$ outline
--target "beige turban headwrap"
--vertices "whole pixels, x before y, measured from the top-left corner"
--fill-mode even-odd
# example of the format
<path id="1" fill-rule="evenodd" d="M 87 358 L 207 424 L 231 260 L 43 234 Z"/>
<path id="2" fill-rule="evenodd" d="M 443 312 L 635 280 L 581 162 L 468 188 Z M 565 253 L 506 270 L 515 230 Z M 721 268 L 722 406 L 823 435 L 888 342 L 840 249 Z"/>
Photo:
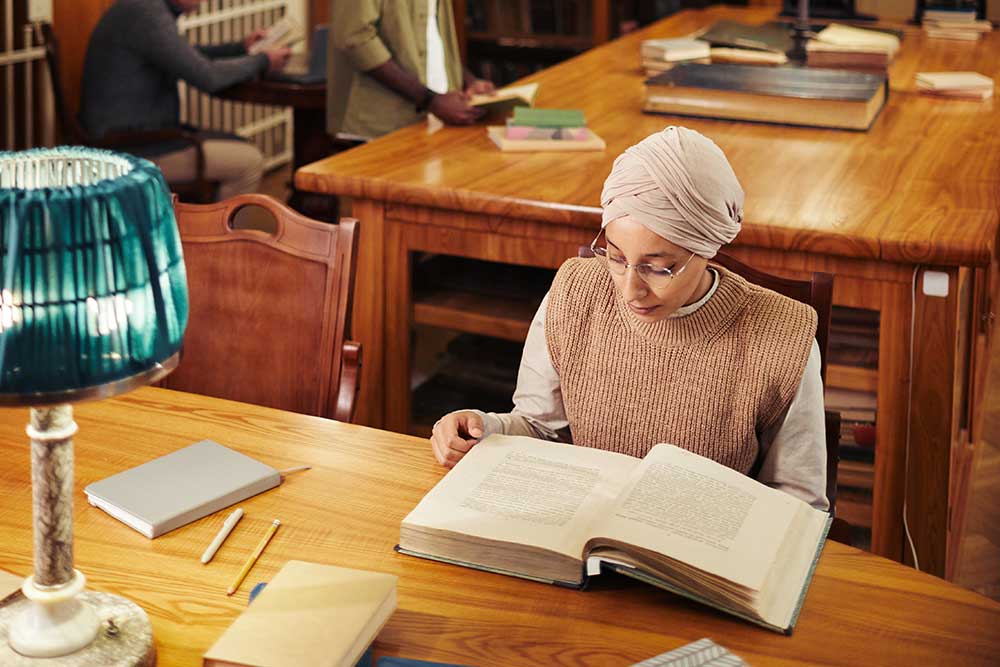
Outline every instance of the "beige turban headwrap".
<path id="1" fill-rule="evenodd" d="M 602 228 L 617 218 L 628 215 L 656 234 L 702 257 L 713 258 L 721 246 L 732 241 L 740 230 L 743 212 L 744 193 L 725 155 L 715 143 L 698 132 L 683 127 L 671 126 L 630 147 L 616 159 L 603 187 L 601 202 L 603 207 Z"/>

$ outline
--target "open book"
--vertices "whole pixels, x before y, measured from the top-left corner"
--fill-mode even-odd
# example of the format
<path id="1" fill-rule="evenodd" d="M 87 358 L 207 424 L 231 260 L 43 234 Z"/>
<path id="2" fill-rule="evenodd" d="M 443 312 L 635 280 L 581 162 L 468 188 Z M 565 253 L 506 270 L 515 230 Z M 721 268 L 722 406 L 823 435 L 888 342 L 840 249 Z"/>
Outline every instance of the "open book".
<path id="1" fill-rule="evenodd" d="M 583 588 L 589 576 L 600 572 L 600 565 L 699 601 L 777 631 L 791 633 L 829 526 L 830 516 L 785 493 L 778 491 L 713 461 L 671 445 L 657 444 L 643 460 L 613 452 L 510 436 L 492 436 L 475 446 L 421 501 L 401 523 L 399 552 L 545 582 Z"/>
<path id="2" fill-rule="evenodd" d="M 266 33 L 261 39 L 249 47 L 248 54 L 253 55 L 267 50 L 291 45 L 304 39 L 304 33 L 300 25 L 290 17 L 284 16 L 266 29 Z"/>
<path id="3" fill-rule="evenodd" d="M 538 83 L 531 83 L 498 89 L 492 94 L 482 95 L 473 95 L 469 100 L 469 105 L 483 109 L 490 115 L 509 114 L 516 106 L 532 106 L 538 89 Z"/>

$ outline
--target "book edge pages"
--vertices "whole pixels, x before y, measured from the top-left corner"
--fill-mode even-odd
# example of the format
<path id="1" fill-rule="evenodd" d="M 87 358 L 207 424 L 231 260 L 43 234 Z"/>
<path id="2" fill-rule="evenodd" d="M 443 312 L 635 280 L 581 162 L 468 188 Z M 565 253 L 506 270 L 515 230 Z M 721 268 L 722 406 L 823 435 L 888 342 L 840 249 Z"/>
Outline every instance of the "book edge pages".
<path id="1" fill-rule="evenodd" d="M 833 521 L 833 517 L 828 516 L 824 526 L 820 533 L 819 539 L 816 546 L 812 562 L 806 574 L 800 595 L 792 613 L 788 626 L 783 632 L 787 635 L 791 635 L 797 623 L 802 608 L 804 604 L 806 595 L 810 587 L 830 529 Z"/>
<path id="2" fill-rule="evenodd" d="M 583 571 L 583 563 L 581 563 L 581 581 L 575 582 L 563 581 L 543 578 L 508 570 L 497 568 L 493 568 L 479 564 L 415 551 L 396 545 L 394 549 L 399 553 L 406 555 L 448 564 L 460 566 L 481 571 L 513 577 L 541 583 L 580 590 L 586 585 L 587 578 Z"/>
<path id="3" fill-rule="evenodd" d="M 505 130 L 505 126 L 487 126 L 487 132 L 489 137 L 501 152 L 586 152 L 606 150 L 606 142 L 589 128 L 585 128 L 590 136 L 583 140 L 509 140 L 502 136 Z"/>

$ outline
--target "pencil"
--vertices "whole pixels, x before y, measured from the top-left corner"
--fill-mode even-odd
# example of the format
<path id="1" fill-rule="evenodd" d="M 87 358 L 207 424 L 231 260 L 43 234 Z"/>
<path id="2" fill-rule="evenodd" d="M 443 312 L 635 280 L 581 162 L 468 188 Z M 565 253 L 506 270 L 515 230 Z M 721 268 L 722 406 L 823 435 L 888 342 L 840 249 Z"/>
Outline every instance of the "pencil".
<path id="1" fill-rule="evenodd" d="M 275 519 L 272 523 L 267 532 L 243 566 L 235 579 L 226 592 L 228 596 L 234 594 L 260 556 L 280 525 L 280 521 Z"/>

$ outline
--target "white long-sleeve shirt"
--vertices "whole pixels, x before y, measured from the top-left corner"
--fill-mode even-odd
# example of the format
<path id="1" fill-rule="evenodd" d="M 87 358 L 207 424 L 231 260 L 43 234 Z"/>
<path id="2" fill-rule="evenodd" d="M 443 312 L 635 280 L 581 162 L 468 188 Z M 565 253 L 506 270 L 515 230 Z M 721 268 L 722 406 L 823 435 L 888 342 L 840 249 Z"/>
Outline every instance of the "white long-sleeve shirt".
<path id="1" fill-rule="evenodd" d="M 785 414 L 771 430 L 760 434 L 761 466 L 757 477 L 758 481 L 797 497 L 818 509 L 827 510 L 825 424 L 820 352 L 814 340 L 799 386 Z M 553 441 L 568 441 L 569 425 L 562 399 L 560 379 L 551 361 L 545 337 L 545 321 L 548 299 L 546 295 L 533 318 L 525 343 L 513 400 L 515 409 L 510 413 L 487 413 L 476 411 L 483 419 L 485 437 L 491 434 L 521 435 Z M 698 301 L 678 309 L 671 317 L 683 317 L 696 311 L 714 295 L 719 283 L 719 274 L 713 271 L 714 279 L 710 290 Z"/>

